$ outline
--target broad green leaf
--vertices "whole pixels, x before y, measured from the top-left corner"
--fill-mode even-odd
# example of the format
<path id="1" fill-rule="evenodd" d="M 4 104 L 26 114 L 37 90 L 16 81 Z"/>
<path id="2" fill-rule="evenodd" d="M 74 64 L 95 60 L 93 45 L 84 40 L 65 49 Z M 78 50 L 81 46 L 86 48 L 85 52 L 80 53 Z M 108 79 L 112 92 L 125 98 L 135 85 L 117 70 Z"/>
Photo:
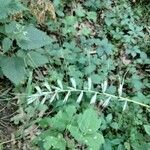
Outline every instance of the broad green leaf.
<path id="1" fill-rule="evenodd" d="M 9 49 L 10 51 L 10 49 L 12 45 L 12 40 L 11 40 L 8 38 L 4 38 L 2 42 L 2 47 L 4 52 L 7 52 Z"/>
<path id="2" fill-rule="evenodd" d="M 76 112 L 77 111 L 75 106 L 70 106 L 72 105 L 68 106 L 65 108 L 65 111 L 69 117 L 67 118 L 69 119 L 73 117 L 73 116 Z"/>
<path id="3" fill-rule="evenodd" d="M 147 134 L 150 135 L 150 125 L 144 125 L 144 128 Z"/>
<path id="4" fill-rule="evenodd" d="M 122 141 L 122 139 L 117 138 L 113 138 L 115 139 L 111 140 L 111 143 L 114 145 L 119 145 Z"/>
<path id="5" fill-rule="evenodd" d="M 43 32 L 32 26 L 27 27 L 25 29 L 26 33 L 24 39 L 23 38 L 21 39 L 18 38 L 17 41 L 18 45 L 23 49 L 28 50 L 33 49 L 37 49 L 50 44 L 52 40 L 48 35 L 45 35 L 47 34 Z"/>
<path id="6" fill-rule="evenodd" d="M 36 68 L 45 64 L 48 63 L 48 59 L 47 56 L 43 55 L 39 52 L 33 51 L 31 51 L 27 53 L 26 60 L 27 64 L 33 67 L 34 68 Z"/>
<path id="7" fill-rule="evenodd" d="M 2 69 L 2 71 L 7 78 L 10 79 L 13 83 L 17 85 L 22 82 L 25 78 L 25 65 L 23 59 L 19 57 L 3 57 L 1 61 L 0 60 L 0 65 Z"/>
<path id="8" fill-rule="evenodd" d="M 119 130 L 119 126 L 117 122 L 113 122 L 113 124 L 112 122 L 110 126 L 112 127 L 112 128 L 117 130 L 118 128 Z"/>
<path id="9" fill-rule="evenodd" d="M 67 16 L 64 20 L 65 25 L 68 26 L 72 26 L 77 22 L 77 18 L 74 16 Z"/>
<path id="10" fill-rule="evenodd" d="M 76 15 L 80 17 L 84 17 L 86 12 L 85 11 L 81 6 L 82 5 L 78 5 L 76 9 L 75 10 Z"/>
<path id="11" fill-rule="evenodd" d="M 26 39 L 27 41 L 27 32 L 25 28 L 26 27 L 20 24 L 15 21 L 11 21 L 10 23 L 5 25 L 5 35 L 6 33 L 8 37 L 12 39 L 21 40 L 25 40 Z"/>
<path id="12" fill-rule="evenodd" d="M 91 134 L 96 132 L 100 127 L 101 122 L 100 118 L 99 118 L 97 113 L 94 109 L 90 108 L 88 109 L 87 109 L 82 113 L 84 114 L 79 115 L 78 119 L 77 123 L 78 122 L 79 129 L 80 129 L 82 133 L 87 134 Z"/>
<path id="13" fill-rule="evenodd" d="M 86 67 L 85 68 L 85 74 L 89 75 L 96 70 L 96 65 L 92 64 L 91 64 Z"/>
<path id="14" fill-rule="evenodd" d="M 44 146 L 44 150 L 48 150 L 52 149 L 53 146 L 54 149 L 65 150 L 66 148 L 66 143 L 62 136 L 60 135 L 58 135 L 58 137 L 51 136 L 47 136 L 44 141 L 43 148 Z"/>
<path id="15" fill-rule="evenodd" d="M 110 123 L 112 121 L 112 117 L 113 118 L 111 113 L 107 115 L 106 119 L 107 123 Z"/>
<path id="16" fill-rule="evenodd" d="M 100 84 L 102 80 L 100 76 L 97 74 L 92 74 L 91 77 L 92 82 L 95 84 Z"/>
<path id="17" fill-rule="evenodd" d="M 82 142 L 83 140 L 83 136 L 81 132 L 79 131 L 78 127 L 70 125 L 67 127 L 67 128 L 71 134 L 77 141 Z"/>
<path id="18" fill-rule="evenodd" d="M 4 19 L 8 17 L 10 15 L 17 14 L 17 13 L 22 11 L 27 9 L 18 1 L 20 0 L 0 0 L 0 12 L 1 16 L 0 14 L 0 19 Z"/>
<path id="19" fill-rule="evenodd" d="M 68 120 L 67 115 L 66 115 L 61 111 L 59 111 L 51 120 L 51 127 L 53 127 L 53 128 L 61 131 L 65 130 L 66 126 Z"/>
<path id="20" fill-rule="evenodd" d="M 84 139 L 83 141 L 87 146 L 88 144 L 88 149 L 91 150 L 99 150 L 104 142 L 104 138 L 101 134 L 97 133 L 95 133 L 91 135 L 87 135 L 82 138 Z"/>
<path id="21" fill-rule="evenodd" d="M 75 114 L 76 110 L 77 109 L 73 106 L 68 106 L 70 107 L 66 107 L 65 110 L 66 111 L 60 111 L 52 118 L 51 122 L 51 126 L 58 130 L 62 130 L 61 131 L 65 130 L 65 128 L 66 128 L 68 124 L 70 124 L 71 121 L 73 121 L 73 115 Z"/>

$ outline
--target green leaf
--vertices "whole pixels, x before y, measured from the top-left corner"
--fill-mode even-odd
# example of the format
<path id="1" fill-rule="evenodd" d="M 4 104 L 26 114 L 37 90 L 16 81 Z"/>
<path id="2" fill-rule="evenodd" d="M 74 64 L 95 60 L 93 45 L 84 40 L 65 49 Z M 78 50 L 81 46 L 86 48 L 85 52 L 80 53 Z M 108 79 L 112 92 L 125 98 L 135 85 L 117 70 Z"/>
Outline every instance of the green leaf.
<path id="1" fill-rule="evenodd" d="M 65 111 L 59 111 L 51 120 L 51 126 L 58 130 L 62 130 L 61 131 L 65 130 L 65 128 L 66 128 L 68 124 L 70 124 L 71 121 L 73 121 L 73 115 L 75 114 L 76 110 L 75 106 L 69 106 L 65 108 Z"/>
<path id="2" fill-rule="evenodd" d="M 23 81 L 25 77 L 25 65 L 23 59 L 19 57 L 3 57 L 1 61 L 0 60 L 0 65 L 5 76 L 9 79 L 15 84 L 17 85 Z"/>
<path id="3" fill-rule="evenodd" d="M 86 110 L 85 110 L 83 114 L 81 116 L 80 114 L 77 122 L 78 122 L 79 129 L 80 129 L 82 133 L 87 134 L 91 134 L 96 132 L 100 127 L 101 121 L 98 117 L 98 115 L 96 111 L 94 109 L 90 108 Z"/>
<path id="4" fill-rule="evenodd" d="M 85 68 L 85 74 L 89 75 L 90 74 L 96 70 L 96 65 L 92 64 L 91 64 L 86 67 Z"/>
<path id="5" fill-rule="evenodd" d="M 59 135 L 58 136 L 58 137 L 51 136 L 47 136 L 44 141 L 43 148 L 44 146 L 44 150 L 48 150 L 52 149 L 53 146 L 54 149 L 65 150 L 66 148 L 66 142 L 61 134 Z"/>
<path id="6" fill-rule="evenodd" d="M 112 114 L 111 113 L 107 115 L 106 119 L 107 123 L 110 123 L 112 120 Z"/>
<path id="7" fill-rule="evenodd" d="M 78 5 L 76 9 L 75 10 L 76 15 L 80 17 L 84 17 L 85 15 L 85 10 L 80 6 L 82 5 Z"/>
<path id="8" fill-rule="evenodd" d="M 77 22 L 77 18 L 74 16 L 67 16 L 64 21 L 65 25 L 68 26 L 72 26 Z"/>
<path id="9" fill-rule="evenodd" d="M 113 46 L 109 41 L 108 43 L 108 39 L 104 38 L 106 39 L 101 40 L 99 44 L 100 45 L 97 50 L 98 55 L 101 56 L 104 52 L 108 55 L 112 54 Z"/>
<path id="10" fill-rule="evenodd" d="M 100 75 L 96 74 L 92 74 L 91 77 L 92 82 L 95 84 L 100 84 L 102 80 Z"/>
<path id="11" fill-rule="evenodd" d="M 5 25 L 5 33 L 9 38 L 18 40 L 18 39 L 22 40 L 27 39 L 27 35 L 26 37 L 27 32 L 25 28 L 25 26 L 23 26 L 15 21 L 11 21 L 10 23 Z"/>
<path id="12" fill-rule="evenodd" d="M 67 128 L 71 134 L 77 141 L 82 142 L 83 140 L 83 136 L 81 132 L 79 131 L 78 127 L 70 125 L 67 127 Z"/>
<path id="13" fill-rule="evenodd" d="M 117 130 L 119 127 L 118 123 L 117 122 L 113 122 L 113 124 L 112 122 L 110 126 L 112 127 L 112 128 Z"/>
<path id="14" fill-rule="evenodd" d="M 91 149 L 92 150 L 99 150 L 104 142 L 104 138 L 101 134 L 97 133 L 93 133 L 95 134 L 89 135 L 84 136 L 84 142 L 87 146 L 88 144 L 89 150 Z"/>
<path id="15" fill-rule="evenodd" d="M 144 128 L 147 134 L 150 135 L 150 125 L 144 125 Z"/>
<path id="16" fill-rule="evenodd" d="M 69 107 L 68 105 L 65 109 L 65 111 L 69 117 L 69 118 L 73 118 L 72 117 L 76 112 L 77 111 L 75 106 L 71 105 Z"/>
<path id="17" fill-rule="evenodd" d="M 19 46 L 23 49 L 28 50 L 33 49 L 37 49 L 50 44 L 52 40 L 48 35 L 45 35 L 47 34 L 43 32 L 32 26 L 28 27 L 26 27 L 25 30 L 26 31 L 24 36 L 24 40 L 23 38 L 19 39 L 17 39 L 17 42 Z"/>
<path id="18" fill-rule="evenodd" d="M 24 10 L 26 10 L 26 8 L 17 0 L 0 0 L 0 12 L 1 16 L 0 14 L 0 19 L 4 19 L 8 17 L 10 15 L 11 15 L 15 14 Z"/>
<path id="19" fill-rule="evenodd" d="M 87 35 L 91 34 L 92 30 L 88 27 L 83 27 L 81 30 L 81 34 L 85 36 L 89 36 Z"/>
<path id="20" fill-rule="evenodd" d="M 83 133 L 79 131 L 79 129 L 77 127 L 73 126 L 69 125 L 71 126 L 68 126 L 68 129 L 72 136 L 79 142 L 86 144 L 89 148 L 90 149 L 95 150 L 99 150 L 101 146 L 104 142 L 104 139 L 102 135 L 98 133 L 96 133 L 88 135 L 83 135 Z"/>
<path id="21" fill-rule="evenodd" d="M 88 19 L 93 21 L 96 22 L 97 18 L 97 13 L 93 11 L 87 13 L 87 17 Z"/>
<path id="22" fill-rule="evenodd" d="M 33 51 L 29 51 L 31 52 L 28 52 L 26 59 L 27 64 L 33 67 L 34 68 L 41 66 L 47 63 L 48 63 L 48 59 L 47 56 L 43 55 L 39 52 Z M 42 52 L 42 49 L 41 50 Z"/>
<path id="23" fill-rule="evenodd" d="M 2 47 L 4 52 L 7 52 L 9 49 L 10 51 L 10 49 L 12 45 L 12 40 L 11 40 L 8 38 L 4 38 L 2 42 Z"/>

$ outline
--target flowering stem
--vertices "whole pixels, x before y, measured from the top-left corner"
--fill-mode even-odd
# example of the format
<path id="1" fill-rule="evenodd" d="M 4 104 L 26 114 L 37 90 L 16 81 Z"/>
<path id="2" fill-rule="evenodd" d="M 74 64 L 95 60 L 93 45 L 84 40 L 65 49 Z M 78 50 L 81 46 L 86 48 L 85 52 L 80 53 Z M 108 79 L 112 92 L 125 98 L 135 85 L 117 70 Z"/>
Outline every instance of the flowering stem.
<path id="1" fill-rule="evenodd" d="M 71 92 L 69 93 L 74 92 L 78 92 L 91 93 L 95 94 L 96 92 L 98 95 L 102 95 L 117 99 L 120 101 L 124 101 L 131 102 L 135 104 L 138 104 L 139 105 L 147 108 L 150 109 L 150 105 L 144 104 L 134 100 L 132 100 L 128 98 L 121 97 L 106 93 L 99 92 L 91 90 L 86 90 L 74 89 L 72 88 L 67 90 L 59 89 L 58 91 L 58 89 L 54 91 L 48 92 L 44 92 L 35 94 L 30 96 L 30 97 L 34 96 L 37 97 L 35 96 L 40 97 L 41 96 L 48 95 L 58 93 L 63 93 L 68 92 L 66 93 Z"/>

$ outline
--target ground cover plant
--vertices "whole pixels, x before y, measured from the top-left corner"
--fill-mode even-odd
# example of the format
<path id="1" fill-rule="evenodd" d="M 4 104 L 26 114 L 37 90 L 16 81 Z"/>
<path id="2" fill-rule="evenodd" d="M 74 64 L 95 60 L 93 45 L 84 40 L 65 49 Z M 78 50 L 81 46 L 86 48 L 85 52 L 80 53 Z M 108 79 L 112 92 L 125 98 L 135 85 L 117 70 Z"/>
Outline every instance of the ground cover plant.
<path id="1" fill-rule="evenodd" d="M 136 150 L 148 150 L 150 146 L 150 97 L 149 90 L 150 86 L 149 77 L 150 70 L 149 49 L 150 45 L 149 36 L 150 31 L 149 20 L 149 10 L 150 2 L 143 0 L 70 0 L 29 0 L 25 1 L 21 0 L 0 0 L 0 101 L 0 149 L 17 149 L 63 150 L 67 149 L 74 150 Z"/>

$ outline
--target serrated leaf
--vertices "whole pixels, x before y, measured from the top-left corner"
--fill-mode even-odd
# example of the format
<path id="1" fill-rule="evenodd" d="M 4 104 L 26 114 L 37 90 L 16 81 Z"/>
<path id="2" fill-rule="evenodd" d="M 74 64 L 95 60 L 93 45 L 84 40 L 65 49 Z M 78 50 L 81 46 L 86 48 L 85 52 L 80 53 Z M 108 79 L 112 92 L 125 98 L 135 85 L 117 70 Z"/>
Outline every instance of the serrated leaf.
<path id="1" fill-rule="evenodd" d="M 45 150 L 50 150 L 52 147 L 56 149 L 65 150 L 66 148 L 66 142 L 62 136 L 58 135 L 58 137 L 51 136 L 47 136 L 44 140 L 44 142 L 43 146 Z"/>
<path id="2" fill-rule="evenodd" d="M 88 144 L 89 149 L 95 150 L 99 150 L 104 142 L 104 138 L 101 134 L 97 133 L 93 133 L 95 134 L 89 135 L 84 136 L 84 142 L 87 146 Z"/>
<path id="3" fill-rule="evenodd" d="M 106 53 L 108 55 L 112 54 L 113 46 L 112 44 L 108 42 L 108 39 L 102 39 L 104 40 L 100 41 L 100 46 L 97 50 L 98 55 L 100 56 L 104 53 Z"/>
<path id="4" fill-rule="evenodd" d="M 0 62 L 0 64 L 3 74 L 15 84 L 17 85 L 22 82 L 25 78 L 25 65 L 23 59 L 19 57 L 3 57 Z"/>
<path id="5" fill-rule="evenodd" d="M 67 127 L 67 125 L 71 123 L 72 121 L 73 123 L 73 116 L 76 112 L 76 110 L 75 106 L 70 106 L 63 108 L 66 110 L 60 111 L 52 118 L 51 122 L 51 126 L 56 129 L 60 131 L 64 131 Z"/>
<path id="6" fill-rule="evenodd" d="M 64 131 L 66 127 L 66 124 L 68 120 L 67 121 L 68 117 L 63 111 L 59 111 L 51 120 L 51 125 L 50 123 L 51 127 L 54 127 L 52 128 L 56 129 L 60 131 Z"/>
<path id="7" fill-rule="evenodd" d="M 77 111 L 75 106 L 71 105 L 69 107 L 68 105 L 65 109 L 65 111 L 70 118 L 72 118 L 72 117 L 76 112 Z"/>
<path id="8" fill-rule="evenodd" d="M 26 9 L 19 1 L 13 0 L 0 0 L 0 12 L 1 16 L 0 14 L 0 19 L 4 19 L 8 17 L 10 15 L 11 15 L 15 14 L 24 10 L 26 10 Z"/>
<path id="9" fill-rule="evenodd" d="M 70 125 L 67 127 L 67 128 L 73 137 L 78 141 L 82 142 L 83 140 L 83 136 L 81 132 L 79 131 L 78 127 Z"/>
<path id="10" fill-rule="evenodd" d="M 79 116 L 78 121 L 77 120 L 79 128 L 83 134 L 90 134 L 94 133 L 100 128 L 101 120 L 99 118 L 97 113 L 94 109 L 91 108 L 87 109 L 83 112 L 83 114 Z"/>
<path id="11" fill-rule="evenodd" d="M 26 34 L 24 40 L 23 38 L 21 39 L 17 39 L 17 43 L 21 48 L 26 50 L 37 49 L 50 44 L 52 40 L 50 37 L 43 32 L 32 26 L 28 27 L 25 28 Z"/>
<path id="12" fill-rule="evenodd" d="M 83 91 L 81 91 L 80 96 L 79 94 L 78 98 L 76 102 L 79 103 L 81 102 L 83 95 Z"/>
<path id="13" fill-rule="evenodd" d="M 98 74 L 92 74 L 91 77 L 93 83 L 96 84 L 100 84 L 102 79 L 101 78 Z"/>
<path id="14" fill-rule="evenodd" d="M 27 55 L 26 60 L 27 64 L 33 67 L 34 68 L 36 68 L 45 64 L 48 63 L 48 59 L 47 56 L 43 55 L 38 52 L 34 51 L 30 51 Z"/>

